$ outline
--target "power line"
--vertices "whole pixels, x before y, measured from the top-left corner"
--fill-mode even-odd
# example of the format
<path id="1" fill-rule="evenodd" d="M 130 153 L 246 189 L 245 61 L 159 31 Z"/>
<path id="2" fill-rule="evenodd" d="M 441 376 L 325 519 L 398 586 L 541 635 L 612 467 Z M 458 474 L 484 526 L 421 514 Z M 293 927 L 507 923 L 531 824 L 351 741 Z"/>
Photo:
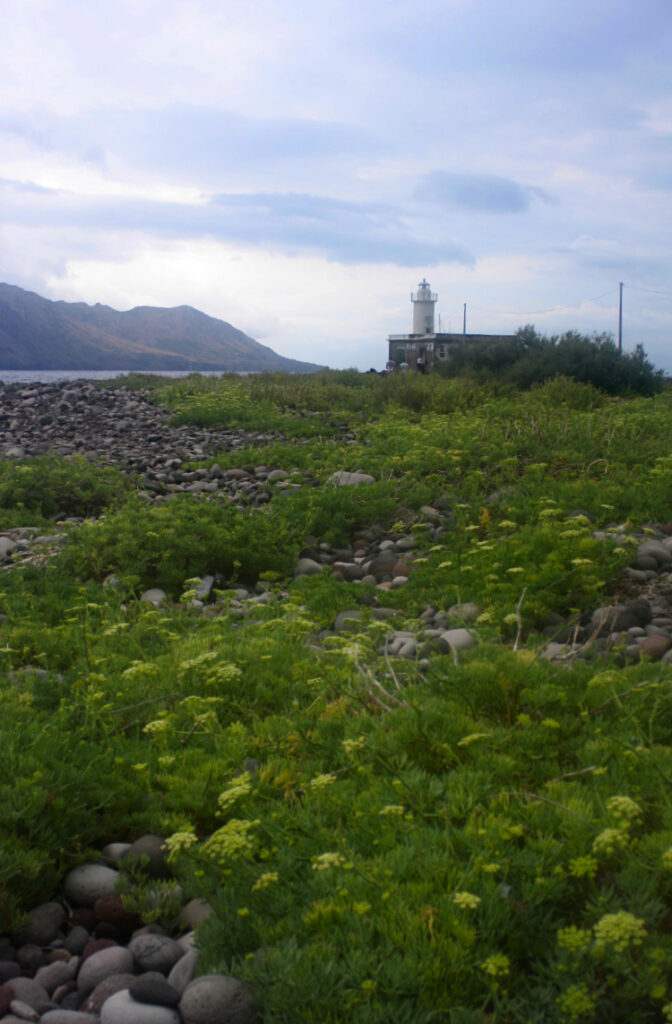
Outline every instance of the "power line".
<path id="1" fill-rule="evenodd" d="M 672 292 L 646 288 L 626 284 L 627 288 L 631 290 L 644 292 L 653 294 L 662 295 L 669 297 L 672 297 Z"/>
<path id="2" fill-rule="evenodd" d="M 523 316 L 538 315 L 566 310 L 579 308 L 584 302 L 593 302 L 619 291 L 619 288 L 614 288 L 588 299 L 583 299 L 576 303 L 567 305 L 551 307 L 547 309 L 527 311 L 518 311 L 506 310 L 489 307 L 481 307 L 473 306 L 469 308 L 481 311 L 509 315 Z"/>

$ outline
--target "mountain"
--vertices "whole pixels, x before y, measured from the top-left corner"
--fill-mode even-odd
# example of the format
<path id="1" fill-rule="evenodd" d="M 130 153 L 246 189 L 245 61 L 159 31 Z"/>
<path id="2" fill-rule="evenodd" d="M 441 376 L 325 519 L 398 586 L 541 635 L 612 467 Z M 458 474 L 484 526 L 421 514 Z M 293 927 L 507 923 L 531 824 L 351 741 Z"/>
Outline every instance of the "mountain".
<path id="1" fill-rule="evenodd" d="M 144 306 L 121 312 L 107 306 L 49 300 L 13 285 L 0 283 L 0 370 L 187 370 L 315 372 L 319 365 L 293 360 L 279 355 L 226 322 L 209 316 L 189 306 L 170 308 Z"/>

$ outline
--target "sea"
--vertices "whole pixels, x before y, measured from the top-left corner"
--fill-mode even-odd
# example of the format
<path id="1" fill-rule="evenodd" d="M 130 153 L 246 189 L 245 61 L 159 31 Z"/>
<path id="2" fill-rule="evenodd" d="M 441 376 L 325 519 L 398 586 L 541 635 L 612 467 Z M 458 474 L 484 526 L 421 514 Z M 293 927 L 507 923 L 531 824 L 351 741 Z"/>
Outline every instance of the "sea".
<path id="1" fill-rule="evenodd" d="M 81 380 L 94 381 L 109 380 L 124 376 L 130 373 L 171 378 L 178 378 L 185 377 L 194 372 L 198 372 L 201 376 L 218 377 L 224 375 L 225 371 L 211 371 L 205 370 L 193 371 L 183 370 L 169 371 L 153 370 L 141 371 L 119 370 L 23 370 L 0 370 L 0 383 L 8 384 L 17 383 L 44 383 Z M 247 376 L 251 372 L 237 372 L 238 376 Z"/>

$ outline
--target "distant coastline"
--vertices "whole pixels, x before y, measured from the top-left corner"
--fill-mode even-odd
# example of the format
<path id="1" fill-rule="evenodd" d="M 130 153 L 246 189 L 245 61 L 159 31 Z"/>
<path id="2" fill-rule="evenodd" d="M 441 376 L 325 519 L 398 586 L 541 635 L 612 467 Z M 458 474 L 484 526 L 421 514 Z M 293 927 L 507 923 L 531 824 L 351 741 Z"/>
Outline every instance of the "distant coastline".
<path id="1" fill-rule="evenodd" d="M 234 373 L 239 376 L 247 376 L 260 371 L 192 370 L 76 370 L 0 370 L 0 383 L 6 384 L 19 383 L 47 383 L 63 381 L 88 380 L 100 381 L 113 379 L 130 374 L 143 374 L 155 376 L 174 378 L 186 377 L 193 373 L 197 373 L 203 376 L 214 377 L 221 376 L 227 373 Z"/>

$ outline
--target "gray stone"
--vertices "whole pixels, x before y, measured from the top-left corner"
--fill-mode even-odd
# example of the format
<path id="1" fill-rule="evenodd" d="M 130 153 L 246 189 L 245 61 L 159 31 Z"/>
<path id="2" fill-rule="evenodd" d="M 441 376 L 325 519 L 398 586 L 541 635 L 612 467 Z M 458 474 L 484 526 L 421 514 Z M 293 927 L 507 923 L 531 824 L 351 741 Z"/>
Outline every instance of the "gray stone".
<path id="1" fill-rule="evenodd" d="M 643 639 L 639 645 L 639 651 L 640 655 L 646 655 L 653 661 L 659 661 L 672 645 L 672 641 L 665 636 L 659 635 L 649 635 Z"/>
<path id="2" fill-rule="evenodd" d="M 179 923 L 183 926 L 192 929 L 194 928 L 213 913 L 213 908 L 207 901 L 197 898 L 191 900 L 181 909 L 179 917 Z"/>
<path id="3" fill-rule="evenodd" d="M 101 857 L 109 862 L 117 864 L 121 861 L 131 848 L 131 844 L 124 842 L 117 842 L 106 845 L 101 852 Z"/>
<path id="4" fill-rule="evenodd" d="M 133 999 L 141 1003 L 172 1007 L 177 1006 L 180 1001 L 181 993 L 168 982 L 162 973 L 156 972 L 146 972 L 133 980 L 129 987 L 129 993 Z"/>
<path id="5" fill-rule="evenodd" d="M 163 877 L 168 873 L 164 837 L 152 834 L 146 834 L 131 844 L 130 848 L 121 860 L 120 865 L 126 871 L 137 868 L 154 878 Z"/>
<path id="6" fill-rule="evenodd" d="M 251 988 L 237 979 L 221 975 L 209 975 L 196 979 L 187 986 L 180 1003 L 180 1010 L 184 1024 L 251 1024 L 257 1024 L 258 1014 Z"/>
<path id="7" fill-rule="evenodd" d="M 99 864 L 83 864 L 70 871 L 66 876 L 64 884 L 64 891 L 67 901 L 75 907 L 92 907 L 98 898 L 116 894 L 116 883 L 119 876 L 119 872 L 107 866 Z"/>
<path id="8" fill-rule="evenodd" d="M 324 568 L 323 565 L 310 558 L 301 558 L 298 561 L 294 571 L 294 577 L 316 575 L 322 573 Z"/>
<path id="9" fill-rule="evenodd" d="M 362 620 L 363 614 L 360 610 L 355 609 L 353 610 L 344 610 L 337 615 L 334 621 L 333 629 L 335 633 L 352 632 L 361 632 L 363 628 Z"/>
<path id="10" fill-rule="evenodd" d="M 176 1010 L 168 1007 L 141 1003 L 133 999 L 127 989 L 123 989 L 108 998 L 102 1007 L 100 1020 L 102 1024 L 180 1024 L 180 1015 Z"/>
<path id="11" fill-rule="evenodd" d="M 416 642 L 415 639 L 409 639 L 404 642 L 398 650 L 397 653 L 400 658 L 411 659 L 415 657 L 417 650 Z"/>
<path id="12" fill-rule="evenodd" d="M 87 993 L 91 992 L 103 981 L 110 976 L 122 973 L 133 973 L 134 959 L 131 949 L 116 945 L 99 950 L 88 957 L 81 966 L 77 980 L 79 990 Z"/>
<path id="13" fill-rule="evenodd" d="M 658 565 L 666 566 L 672 563 L 672 552 L 661 542 L 652 538 L 644 541 L 637 547 L 637 560 L 643 557 L 648 557 L 653 558 Z M 638 569 L 646 567 L 638 565 Z"/>
<path id="14" fill-rule="evenodd" d="M 477 641 L 470 631 L 465 628 L 457 628 L 442 632 L 439 639 L 443 649 L 449 651 L 456 651 L 468 649 L 476 645 Z"/>
<path id="15" fill-rule="evenodd" d="M 64 941 L 63 948 L 73 955 L 79 955 L 90 938 L 90 934 L 87 929 L 80 925 L 76 925 L 71 930 L 66 937 Z"/>
<path id="16" fill-rule="evenodd" d="M 171 970 L 168 976 L 168 983 L 179 992 L 182 994 L 185 990 L 187 986 L 193 979 L 198 959 L 198 950 L 193 950 L 184 954 L 177 962 Z"/>
<path id="17" fill-rule="evenodd" d="M 23 1001 L 14 999 L 10 1004 L 10 1011 L 19 1018 L 24 1021 L 32 1021 L 37 1022 L 40 1020 L 40 1016 L 35 1009 Z"/>
<path id="18" fill-rule="evenodd" d="M 454 619 L 467 624 L 474 622 L 480 613 L 479 607 L 474 602 L 465 602 L 463 603 L 454 605 L 449 608 L 447 613 L 450 619 Z"/>
<path id="19" fill-rule="evenodd" d="M 150 588 L 141 595 L 140 600 L 142 602 L 146 602 L 151 603 L 158 607 L 166 600 L 167 595 L 161 588 Z"/>
<path id="20" fill-rule="evenodd" d="M 22 945 L 29 943 L 33 943 L 39 946 L 46 946 L 57 936 L 65 918 L 65 910 L 60 903 L 52 901 L 42 904 L 31 911 L 27 923 L 19 932 L 16 938 L 17 944 Z"/>
<path id="21" fill-rule="evenodd" d="M 47 1012 L 40 1017 L 40 1024 L 98 1024 L 98 1017 L 92 1014 L 73 1010 L 61 1009 L 55 1009 Z"/>
<path id="22" fill-rule="evenodd" d="M 371 475 L 359 472 L 349 472 L 344 470 L 335 472 L 328 479 L 326 483 L 339 486 L 356 486 L 364 484 L 371 484 L 375 483 L 375 478 Z"/>
<path id="23" fill-rule="evenodd" d="M 34 944 L 27 944 L 18 948 L 16 955 L 16 959 L 23 971 L 32 975 L 40 967 L 46 963 L 46 957 L 42 948 Z"/>
<path id="24" fill-rule="evenodd" d="M 128 948 L 137 966 L 144 971 L 158 971 L 166 975 L 183 955 L 183 951 L 176 941 L 164 935 L 150 934 L 143 934 L 132 939 Z"/>
<path id="25" fill-rule="evenodd" d="M 135 976 L 131 973 L 123 973 L 110 976 L 98 984 L 79 1008 L 84 1012 L 89 1012 L 99 1016 L 103 1005 L 108 998 L 117 992 L 128 988 Z"/>
<path id="26" fill-rule="evenodd" d="M 4 536 L 0 536 L 0 559 L 7 558 L 11 552 L 15 549 L 16 545 L 9 537 Z"/>
<path id="27" fill-rule="evenodd" d="M 33 979 L 23 977 L 19 977 L 11 980 L 8 984 L 11 988 L 14 999 L 26 1003 L 35 1010 L 39 1010 L 43 1006 L 49 1002 L 49 996 L 44 987 L 39 983 Z"/>
<path id="28" fill-rule="evenodd" d="M 35 975 L 35 980 L 42 984 L 50 995 L 61 985 L 65 984 L 70 981 L 76 976 L 79 965 L 79 957 L 75 956 L 66 961 L 59 960 L 39 968 Z"/>

